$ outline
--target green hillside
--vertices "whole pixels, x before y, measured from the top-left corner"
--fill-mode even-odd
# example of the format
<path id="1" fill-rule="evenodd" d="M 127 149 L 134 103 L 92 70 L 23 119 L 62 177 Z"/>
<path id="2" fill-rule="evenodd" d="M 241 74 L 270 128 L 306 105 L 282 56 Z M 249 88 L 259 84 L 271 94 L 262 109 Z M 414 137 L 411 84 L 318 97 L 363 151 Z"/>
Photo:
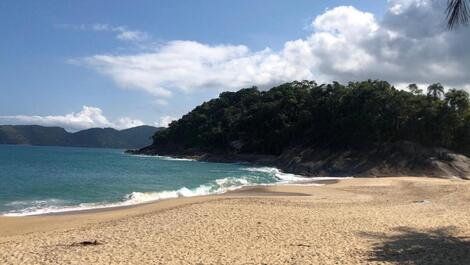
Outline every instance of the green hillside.
<path id="1" fill-rule="evenodd" d="M 416 85 L 410 85 L 410 91 L 398 90 L 387 82 L 369 80 L 362 82 L 352 82 L 346 85 L 336 83 L 319 85 L 312 81 L 286 83 L 266 91 L 261 91 L 255 87 L 244 89 L 237 92 L 224 92 L 217 98 L 204 103 L 197 107 L 177 121 L 171 123 L 168 129 L 157 132 L 154 136 L 153 148 L 158 151 L 166 146 L 188 150 L 217 153 L 262 154 L 280 155 L 287 148 L 294 146 L 319 146 L 329 148 L 345 149 L 380 143 L 390 143 L 402 141 L 411 141 L 430 147 L 445 147 L 466 154 L 470 154 L 470 114 L 468 94 L 461 90 L 452 89 L 445 92 L 441 84 L 434 84 L 428 87 L 424 94 Z"/>

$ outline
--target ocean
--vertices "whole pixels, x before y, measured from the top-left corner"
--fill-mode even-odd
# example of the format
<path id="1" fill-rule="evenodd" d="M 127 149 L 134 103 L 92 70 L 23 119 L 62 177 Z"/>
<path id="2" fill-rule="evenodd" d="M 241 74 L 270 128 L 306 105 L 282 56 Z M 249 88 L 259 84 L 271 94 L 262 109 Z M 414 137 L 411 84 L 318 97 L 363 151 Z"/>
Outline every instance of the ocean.
<path id="1" fill-rule="evenodd" d="M 306 179 L 299 176 L 283 173 L 274 168 L 253 166 L 249 164 L 212 163 L 155 156 L 140 156 L 125 154 L 124 150 L 112 149 L 30 146 L 0 145 L 0 215 L 11 216 L 22 216 L 132 205 L 169 198 L 197 196 L 201 195 L 218 194 L 252 185 L 267 185 L 305 181 Z"/>

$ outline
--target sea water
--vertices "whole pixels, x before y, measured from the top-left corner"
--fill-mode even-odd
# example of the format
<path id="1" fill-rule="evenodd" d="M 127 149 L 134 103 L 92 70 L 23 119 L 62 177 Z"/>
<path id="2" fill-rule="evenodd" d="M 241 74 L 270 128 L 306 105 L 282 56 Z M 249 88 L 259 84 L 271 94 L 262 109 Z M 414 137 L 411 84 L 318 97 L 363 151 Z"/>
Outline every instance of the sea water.
<path id="1" fill-rule="evenodd" d="M 274 168 L 258 167 L 248 164 L 211 163 L 157 156 L 143 156 L 124 154 L 124 150 L 87 148 L 28 146 L 0 145 L 0 215 L 15 216 L 32 215 L 131 205 L 170 198 L 218 194 L 252 185 L 269 185 L 280 183 L 302 182 L 307 179 L 291 174 L 285 174 Z"/>

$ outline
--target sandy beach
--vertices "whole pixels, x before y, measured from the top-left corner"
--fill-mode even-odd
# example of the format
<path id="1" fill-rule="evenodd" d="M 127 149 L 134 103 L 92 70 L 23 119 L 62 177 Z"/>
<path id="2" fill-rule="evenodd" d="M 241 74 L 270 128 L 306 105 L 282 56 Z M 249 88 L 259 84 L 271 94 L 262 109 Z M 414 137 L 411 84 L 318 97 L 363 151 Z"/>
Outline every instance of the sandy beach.
<path id="1" fill-rule="evenodd" d="M 0 217 L 0 264 L 470 264 L 470 181 L 404 177 L 399 178 L 349 179 L 322 186 L 310 186 L 290 185 L 251 188 L 223 195 L 165 200 L 154 203 L 118 209 L 72 213 L 57 215 L 25 217 Z M 96 244 L 83 245 L 79 242 L 96 240 Z"/>

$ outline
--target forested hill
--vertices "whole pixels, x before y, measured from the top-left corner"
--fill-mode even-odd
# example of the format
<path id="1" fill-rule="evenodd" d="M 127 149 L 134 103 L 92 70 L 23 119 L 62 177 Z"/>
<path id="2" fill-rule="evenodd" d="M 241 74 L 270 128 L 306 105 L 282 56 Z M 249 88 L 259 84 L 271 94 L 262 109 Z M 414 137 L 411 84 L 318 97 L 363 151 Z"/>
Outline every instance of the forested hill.
<path id="1" fill-rule="evenodd" d="M 177 154 L 260 154 L 281 157 L 296 148 L 298 155 L 307 148 L 331 152 L 356 151 L 369 147 L 374 148 L 378 145 L 385 145 L 389 147 L 375 150 L 391 149 L 391 145 L 402 142 L 409 142 L 421 148 L 443 147 L 466 155 L 470 155 L 470 119 L 469 96 L 465 91 L 453 89 L 447 91 L 439 84 L 433 84 L 423 91 L 414 84 L 410 85 L 408 91 L 398 90 L 385 81 L 352 82 L 346 85 L 336 83 L 319 85 L 312 81 L 292 82 L 275 87 L 267 91 L 261 91 L 254 87 L 241 90 L 237 92 L 224 92 L 217 98 L 204 103 L 197 107 L 177 121 L 172 122 L 168 129 L 157 132 L 153 137 L 154 141 L 153 145 L 140 151 L 146 153 Z"/>
<path id="2" fill-rule="evenodd" d="M 74 133 L 70 133 L 59 127 L 46 127 L 35 125 L 0 125 L 0 144 L 12 144 L 35 145 L 87 147 L 110 148 L 140 148 L 148 145 L 152 143 L 151 136 L 160 129 L 159 128 L 148 126 L 140 126 L 123 130 L 118 130 L 110 128 L 93 128 L 80 131 Z"/>

